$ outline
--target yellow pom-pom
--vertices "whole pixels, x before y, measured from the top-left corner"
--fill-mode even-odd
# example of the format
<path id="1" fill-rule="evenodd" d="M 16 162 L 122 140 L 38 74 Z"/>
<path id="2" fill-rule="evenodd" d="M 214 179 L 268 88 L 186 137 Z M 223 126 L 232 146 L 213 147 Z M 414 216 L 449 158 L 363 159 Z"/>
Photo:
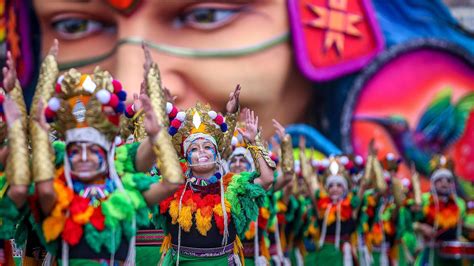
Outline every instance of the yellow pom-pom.
<path id="1" fill-rule="evenodd" d="M 48 216 L 44 221 L 42 225 L 43 232 L 46 242 L 49 242 L 54 240 L 57 239 L 60 234 L 63 230 L 66 221 L 66 217 L 64 216 L 52 217 L 54 216 Z"/>

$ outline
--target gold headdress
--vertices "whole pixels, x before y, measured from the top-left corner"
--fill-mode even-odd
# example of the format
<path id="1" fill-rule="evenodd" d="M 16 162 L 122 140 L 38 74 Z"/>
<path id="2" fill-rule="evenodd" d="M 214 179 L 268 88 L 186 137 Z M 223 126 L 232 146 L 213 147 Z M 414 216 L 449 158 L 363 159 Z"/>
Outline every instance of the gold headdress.
<path id="1" fill-rule="evenodd" d="M 351 188 L 351 181 L 349 173 L 345 167 L 348 163 L 349 159 L 347 156 L 340 156 L 334 157 L 327 159 L 329 161 L 322 162 L 322 165 L 328 165 L 321 177 L 325 188 L 327 188 L 330 183 L 334 182 L 342 183 L 346 190 L 348 190 Z"/>
<path id="2" fill-rule="evenodd" d="M 437 180 L 442 177 L 447 177 L 453 179 L 454 179 L 454 162 L 443 155 L 435 155 L 430 162 L 430 166 L 432 170 L 430 178 L 431 182 L 435 182 Z"/>
<path id="3" fill-rule="evenodd" d="M 177 152 L 183 156 L 185 152 L 183 145 L 186 139 L 192 135 L 198 133 L 207 135 L 213 138 L 217 146 L 217 150 L 221 153 L 226 149 L 226 143 L 229 143 L 225 138 L 225 132 L 227 132 L 228 128 L 223 116 L 212 110 L 209 105 L 204 105 L 198 102 L 194 107 L 190 108 L 184 112 L 177 112 L 175 117 L 172 120 L 168 131 L 172 137 L 172 141 Z M 174 107 L 166 109 L 173 111 Z"/>
<path id="4" fill-rule="evenodd" d="M 71 69 L 60 78 L 56 87 L 54 96 L 49 100 L 45 113 L 48 122 L 53 122 L 53 126 L 58 133 L 60 137 L 66 139 L 66 142 L 83 140 L 80 134 L 74 134 L 74 129 L 78 129 L 93 128 L 106 138 L 104 139 L 111 144 L 120 131 L 120 118 L 125 108 L 124 102 L 126 98 L 126 94 L 119 82 L 113 79 L 108 72 L 99 70 L 97 67 L 93 75 L 82 74 L 75 69 Z M 105 107 L 110 107 L 107 111 Z M 95 141 L 95 139 L 90 139 L 90 141 Z M 107 149 L 110 147 L 103 147 Z"/>

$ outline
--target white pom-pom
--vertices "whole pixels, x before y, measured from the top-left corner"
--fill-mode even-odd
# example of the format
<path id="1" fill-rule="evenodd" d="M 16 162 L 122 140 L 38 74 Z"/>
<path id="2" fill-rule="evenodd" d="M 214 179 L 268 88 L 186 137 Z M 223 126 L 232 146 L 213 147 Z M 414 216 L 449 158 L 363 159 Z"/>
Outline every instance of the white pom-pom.
<path id="1" fill-rule="evenodd" d="M 238 139 L 234 136 L 233 138 L 232 136 L 231 145 L 234 146 L 238 144 Z"/>
<path id="2" fill-rule="evenodd" d="M 57 82 L 59 84 L 61 84 L 64 78 L 64 75 L 62 75 L 58 77 Z"/>
<path id="3" fill-rule="evenodd" d="M 100 89 L 96 94 L 96 98 L 100 101 L 99 102 L 104 105 L 109 103 L 111 96 L 110 92 L 104 89 Z"/>
<path id="4" fill-rule="evenodd" d="M 392 153 L 387 153 L 386 157 L 388 161 L 389 159 L 390 161 L 395 159 L 395 155 Z"/>
<path id="5" fill-rule="evenodd" d="M 402 178 L 402 180 L 401 180 L 404 187 L 409 187 L 410 185 L 410 180 L 406 178 Z"/>
<path id="6" fill-rule="evenodd" d="M 185 112 L 181 111 L 177 113 L 176 118 L 177 119 L 182 122 L 185 120 L 186 114 Z"/>
<path id="7" fill-rule="evenodd" d="M 60 106 L 60 100 L 58 98 L 54 97 L 52 97 L 48 102 L 48 106 L 51 110 L 55 112 L 59 110 Z"/>
<path id="8" fill-rule="evenodd" d="M 320 162 L 317 160 L 313 159 L 312 161 L 311 159 L 311 163 L 313 167 L 319 167 Z"/>
<path id="9" fill-rule="evenodd" d="M 322 166 L 325 168 L 329 167 L 330 163 L 331 162 L 327 159 L 323 159 L 320 164 Z"/>
<path id="10" fill-rule="evenodd" d="M 116 146 L 121 144 L 122 143 L 122 139 L 118 136 L 116 136 L 114 140 L 114 143 Z"/>
<path id="11" fill-rule="evenodd" d="M 170 102 L 167 102 L 166 105 L 166 113 L 169 114 L 170 114 L 171 110 L 172 112 L 173 106 Z"/>
<path id="12" fill-rule="evenodd" d="M 211 110 L 211 111 L 208 112 L 208 114 L 213 121 L 217 116 L 217 113 L 216 112 Z"/>
<path id="13" fill-rule="evenodd" d="M 340 158 L 340 162 L 344 165 L 348 164 L 349 162 L 349 158 L 347 156 L 343 156 Z"/>
<path id="14" fill-rule="evenodd" d="M 355 158 L 355 160 L 356 164 L 361 165 L 363 164 L 363 157 L 359 155 L 358 154 Z"/>

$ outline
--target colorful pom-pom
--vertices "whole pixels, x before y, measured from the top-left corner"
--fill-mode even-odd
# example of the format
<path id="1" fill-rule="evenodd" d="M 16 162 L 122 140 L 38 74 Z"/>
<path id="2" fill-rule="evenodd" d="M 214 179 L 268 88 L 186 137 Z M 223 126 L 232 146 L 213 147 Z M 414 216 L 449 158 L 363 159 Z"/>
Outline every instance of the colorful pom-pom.
<path id="1" fill-rule="evenodd" d="M 58 98 L 54 97 L 52 97 L 48 102 L 48 106 L 53 112 L 57 112 L 59 110 L 60 106 L 60 100 Z"/>
<path id="2" fill-rule="evenodd" d="M 180 128 L 182 122 L 177 119 L 173 119 L 175 120 L 172 120 L 170 125 L 175 128 Z"/>
<path id="3" fill-rule="evenodd" d="M 115 109 L 118 105 L 120 101 L 119 100 L 117 96 L 118 95 L 112 94 L 110 94 L 110 100 L 107 105 L 108 105 Z"/>
<path id="4" fill-rule="evenodd" d="M 327 159 L 323 159 L 321 162 L 321 166 L 325 168 L 329 167 L 330 163 L 331 162 Z"/>
<path id="5" fill-rule="evenodd" d="M 105 89 L 101 89 L 96 93 L 96 97 L 99 101 L 101 104 L 105 105 L 109 103 L 111 99 L 111 93 Z"/>
<path id="6" fill-rule="evenodd" d="M 116 94 L 120 91 L 122 91 L 122 85 L 119 81 L 114 79 L 113 81 L 112 79 L 112 84 L 114 89 L 114 93 Z"/>
<path id="7" fill-rule="evenodd" d="M 387 160 L 391 161 L 395 159 L 395 155 L 392 153 L 387 153 L 386 158 Z"/>
<path id="8" fill-rule="evenodd" d="M 125 104 L 122 102 L 118 102 L 117 106 L 114 109 L 116 113 L 123 113 L 125 110 Z"/>
<path id="9" fill-rule="evenodd" d="M 344 165 L 347 165 L 349 162 L 349 158 L 347 156 L 343 156 L 340 158 L 340 162 Z"/>
<path id="10" fill-rule="evenodd" d="M 180 112 L 178 112 L 176 116 L 176 119 L 180 120 L 182 123 L 185 119 L 186 115 L 186 113 L 182 111 Z"/>
<path id="11" fill-rule="evenodd" d="M 217 113 L 216 112 L 211 110 L 211 111 L 208 112 L 209 117 L 213 120 L 216 119 L 217 115 Z"/>
<path id="12" fill-rule="evenodd" d="M 118 92 L 117 95 L 120 101 L 125 101 L 127 98 L 127 94 L 125 90 L 122 90 Z"/>
<path id="13" fill-rule="evenodd" d="M 169 118 L 173 119 L 177 116 L 178 112 L 178 109 L 177 108 L 173 106 L 168 116 L 169 116 Z"/>
<path id="14" fill-rule="evenodd" d="M 169 102 L 167 102 L 166 105 L 166 113 L 169 114 L 170 114 L 173 108 L 173 105 Z"/>
<path id="15" fill-rule="evenodd" d="M 236 146 L 238 144 L 238 140 L 234 135 L 231 140 L 231 144 L 232 146 Z"/>
<path id="16" fill-rule="evenodd" d="M 228 129 L 228 127 L 226 123 L 222 123 L 220 126 L 220 128 L 222 132 L 226 132 Z"/>
<path id="17" fill-rule="evenodd" d="M 127 118 L 133 118 L 134 114 L 135 116 L 135 111 L 133 109 L 133 105 L 129 105 L 126 107 L 125 114 Z"/>
<path id="18" fill-rule="evenodd" d="M 57 114 L 48 107 L 46 107 L 44 113 L 45 116 L 48 123 L 50 123 L 55 120 L 54 119 L 56 115 Z"/>
<path id="19" fill-rule="evenodd" d="M 61 93 L 62 89 L 61 91 L 61 84 L 60 83 L 56 83 L 55 88 L 55 92 L 57 93 Z"/>
<path id="20" fill-rule="evenodd" d="M 217 115 L 214 121 L 219 125 L 221 125 L 224 121 L 224 117 L 221 115 Z"/>
<path id="21" fill-rule="evenodd" d="M 172 136 L 174 136 L 177 132 L 177 128 L 173 127 L 169 127 L 168 133 Z"/>

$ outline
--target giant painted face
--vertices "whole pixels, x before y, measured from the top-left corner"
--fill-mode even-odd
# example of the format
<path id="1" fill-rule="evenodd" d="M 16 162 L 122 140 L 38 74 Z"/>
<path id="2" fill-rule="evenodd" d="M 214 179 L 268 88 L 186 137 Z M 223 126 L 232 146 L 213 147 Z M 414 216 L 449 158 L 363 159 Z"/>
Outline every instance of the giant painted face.
<path id="1" fill-rule="evenodd" d="M 42 32 L 43 55 L 46 53 L 54 38 L 60 41 L 59 63 L 62 68 L 75 66 L 86 72 L 90 72 L 96 64 L 110 71 L 115 78 L 120 79 L 128 92 L 138 92 L 142 81 L 144 57 L 140 47 L 142 41 L 148 43 L 161 70 L 164 85 L 177 96 L 177 104 L 184 109 L 198 101 L 211 103 L 215 109 L 222 111 L 230 93 L 238 82 L 242 85 L 241 104 L 249 107 L 256 111 L 264 122 L 263 128 L 271 128 L 271 118 L 275 117 L 284 124 L 300 120 L 308 106 L 313 91 L 308 89 L 311 85 L 299 72 L 294 65 L 288 34 L 287 6 L 285 0 L 173 1 L 153 0 L 139 1 L 112 1 L 98 0 L 82 1 L 60 0 L 33 0 L 39 18 Z"/>

